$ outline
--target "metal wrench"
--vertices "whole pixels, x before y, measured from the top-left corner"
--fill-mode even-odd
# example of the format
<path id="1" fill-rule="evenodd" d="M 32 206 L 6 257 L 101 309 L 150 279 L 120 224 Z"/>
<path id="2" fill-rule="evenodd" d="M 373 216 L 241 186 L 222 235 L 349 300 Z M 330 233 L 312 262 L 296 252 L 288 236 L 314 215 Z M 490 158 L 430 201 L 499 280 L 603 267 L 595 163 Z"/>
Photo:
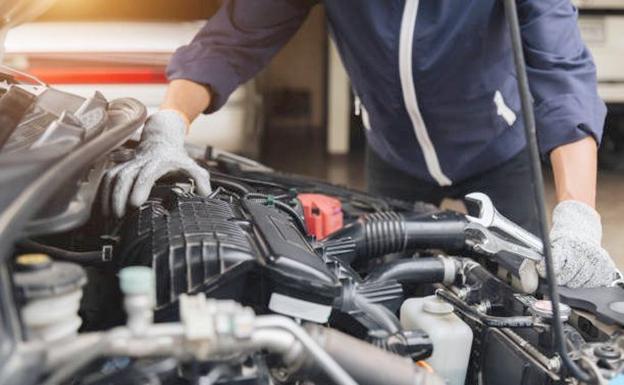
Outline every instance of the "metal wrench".
<path id="1" fill-rule="evenodd" d="M 473 242 L 472 247 L 475 251 L 489 255 L 494 256 L 505 254 L 517 258 L 530 260 L 536 262 L 540 262 L 544 257 L 534 249 L 513 243 L 493 233 L 483 226 L 476 223 L 470 223 L 466 225 L 464 232 L 469 239 Z"/>
<path id="2" fill-rule="evenodd" d="M 491 200 L 486 194 L 476 192 L 465 195 L 465 200 L 475 204 L 479 207 L 479 212 L 478 216 L 465 215 L 469 222 L 479 224 L 488 229 L 495 229 L 507 236 L 527 246 L 541 254 L 543 251 L 543 243 L 539 238 L 508 219 L 498 212 L 494 206 Z"/>
<path id="3" fill-rule="evenodd" d="M 532 293 L 536 291 L 539 283 L 539 278 L 536 267 L 537 263 L 542 260 L 542 256 L 536 251 L 527 247 L 521 246 L 506 240 L 491 232 L 482 225 L 475 223 L 468 223 L 464 230 L 469 247 L 475 252 L 493 259 L 502 267 L 516 277 L 516 281 L 512 280 L 512 284 L 518 289 L 526 293 Z"/>

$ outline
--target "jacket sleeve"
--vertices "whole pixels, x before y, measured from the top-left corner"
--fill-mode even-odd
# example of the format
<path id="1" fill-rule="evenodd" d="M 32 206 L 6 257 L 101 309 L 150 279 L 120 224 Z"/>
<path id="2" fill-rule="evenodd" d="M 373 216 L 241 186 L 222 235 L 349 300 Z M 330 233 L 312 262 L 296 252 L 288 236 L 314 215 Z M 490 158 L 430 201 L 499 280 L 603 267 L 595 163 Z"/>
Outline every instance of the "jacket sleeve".
<path id="1" fill-rule="evenodd" d="M 305 19 L 312 5 L 307 1 L 279 0 L 227 0 L 194 38 L 190 44 L 180 47 L 174 54 L 167 69 L 168 80 L 185 79 L 207 85 L 211 88 L 213 100 L 207 113 L 214 112 L 223 106 L 232 92 L 241 84 L 247 81 L 263 68 L 278 51 L 296 32 Z"/>
<path id="2" fill-rule="evenodd" d="M 578 12 L 569 0 L 519 0 L 518 5 L 519 15 L 530 84 L 535 103 L 535 111 L 539 144 L 543 154 L 547 154 L 552 150 L 562 145 L 574 142 L 590 135 L 599 143 L 602 137 L 606 108 L 604 103 L 598 95 L 596 70 L 593 58 L 582 40 L 577 22 Z"/>

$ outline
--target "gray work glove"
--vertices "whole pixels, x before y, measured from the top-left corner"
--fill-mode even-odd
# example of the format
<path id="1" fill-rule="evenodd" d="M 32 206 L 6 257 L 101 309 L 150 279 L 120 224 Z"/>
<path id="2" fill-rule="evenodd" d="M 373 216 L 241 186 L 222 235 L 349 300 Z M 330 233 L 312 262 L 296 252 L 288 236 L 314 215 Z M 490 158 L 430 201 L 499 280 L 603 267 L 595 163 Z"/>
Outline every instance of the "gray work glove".
<path id="1" fill-rule="evenodd" d="M 184 140 L 186 128 L 185 122 L 178 112 L 171 110 L 162 110 L 149 117 L 145 124 L 141 137 L 141 142 L 137 149 L 135 158 L 125 163 L 116 166 L 109 171 L 104 181 L 103 196 L 110 200 L 112 211 L 117 217 L 123 217 L 128 203 L 137 208 L 146 201 L 155 182 L 165 174 L 176 171 L 182 171 L 194 179 L 196 184 L 196 192 L 200 195 L 208 195 L 211 191 L 210 178 L 207 170 L 199 166 L 187 153 L 184 147 Z M 110 214 L 110 208 L 105 206 L 105 213 Z"/>
<path id="2" fill-rule="evenodd" d="M 576 201 L 569 200 L 558 203 L 553 212 L 553 224 L 550 236 L 555 274 L 556 274 L 558 284 L 572 288 L 587 288 L 613 285 L 614 281 L 620 278 L 620 274 L 606 250 L 601 247 L 602 229 L 600 217 L 596 211 L 586 204 Z M 538 271 L 543 278 L 546 274 L 544 262 L 538 264 Z"/>

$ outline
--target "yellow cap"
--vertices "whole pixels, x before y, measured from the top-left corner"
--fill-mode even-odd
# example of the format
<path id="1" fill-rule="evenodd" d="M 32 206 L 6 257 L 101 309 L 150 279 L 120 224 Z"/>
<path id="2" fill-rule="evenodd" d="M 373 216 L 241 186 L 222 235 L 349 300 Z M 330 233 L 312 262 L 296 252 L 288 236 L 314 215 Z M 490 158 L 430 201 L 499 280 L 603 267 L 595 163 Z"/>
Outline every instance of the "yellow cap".
<path id="1" fill-rule="evenodd" d="M 40 253 L 33 253 L 29 254 L 25 254 L 19 255 L 16 259 L 16 264 L 26 267 L 32 266 L 32 267 L 36 266 L 49 264 L 51 262 L 51 258 L 48 255 Z"/>

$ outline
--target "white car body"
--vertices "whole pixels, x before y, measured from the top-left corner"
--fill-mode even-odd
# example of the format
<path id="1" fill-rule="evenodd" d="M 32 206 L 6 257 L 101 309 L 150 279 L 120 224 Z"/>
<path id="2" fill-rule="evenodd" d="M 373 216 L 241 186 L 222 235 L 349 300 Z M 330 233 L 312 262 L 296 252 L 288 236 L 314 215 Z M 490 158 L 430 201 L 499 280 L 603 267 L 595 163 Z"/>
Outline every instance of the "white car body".
<path id="1" fill-rule="evenodd" d="M 133 22 L 37 22 L 27 23 L 11 30 L 6 39 L 6 63 L 26 72 L 35 71 L 31 66 L 32 62 L 41 61 L 68 63 L 65 73 L 61 78 L 66 79 L 65 83 L 51 83 L 54 87 L 80 95 L 91 95 L 95 89 L 101 91 L 109 100 L 120 97 L 133 97 L 145 104 L 151 112 L 156 110 L 162 101 L 166 88 L 164 69 L 171 55 L 177 47 L 188 43 L 205 21 L 179 22 Z M 260 123 L 260 99 L 255 91 L 254 84 L 250 82 L 236 91 L 221 110 L 213 114 L 200 116 L 192 125 L 188 140 L 196 144 L 208 144 L 224 150 L 251 155 L 256 155 Z M 116 76 L 111 72 L 110 82 L 104 76 L 96 77 L 94 82 L 72 79 L 73 63 L 88 63 L 87 66 L 100 63 L 102 69 L 111 64 L 132 66 L 143 65 L 155 69 L 157 79 L 132 81 L 131 76 Z M 115 78 L 122 78 L 123 82 L 115 83 Z"/>

